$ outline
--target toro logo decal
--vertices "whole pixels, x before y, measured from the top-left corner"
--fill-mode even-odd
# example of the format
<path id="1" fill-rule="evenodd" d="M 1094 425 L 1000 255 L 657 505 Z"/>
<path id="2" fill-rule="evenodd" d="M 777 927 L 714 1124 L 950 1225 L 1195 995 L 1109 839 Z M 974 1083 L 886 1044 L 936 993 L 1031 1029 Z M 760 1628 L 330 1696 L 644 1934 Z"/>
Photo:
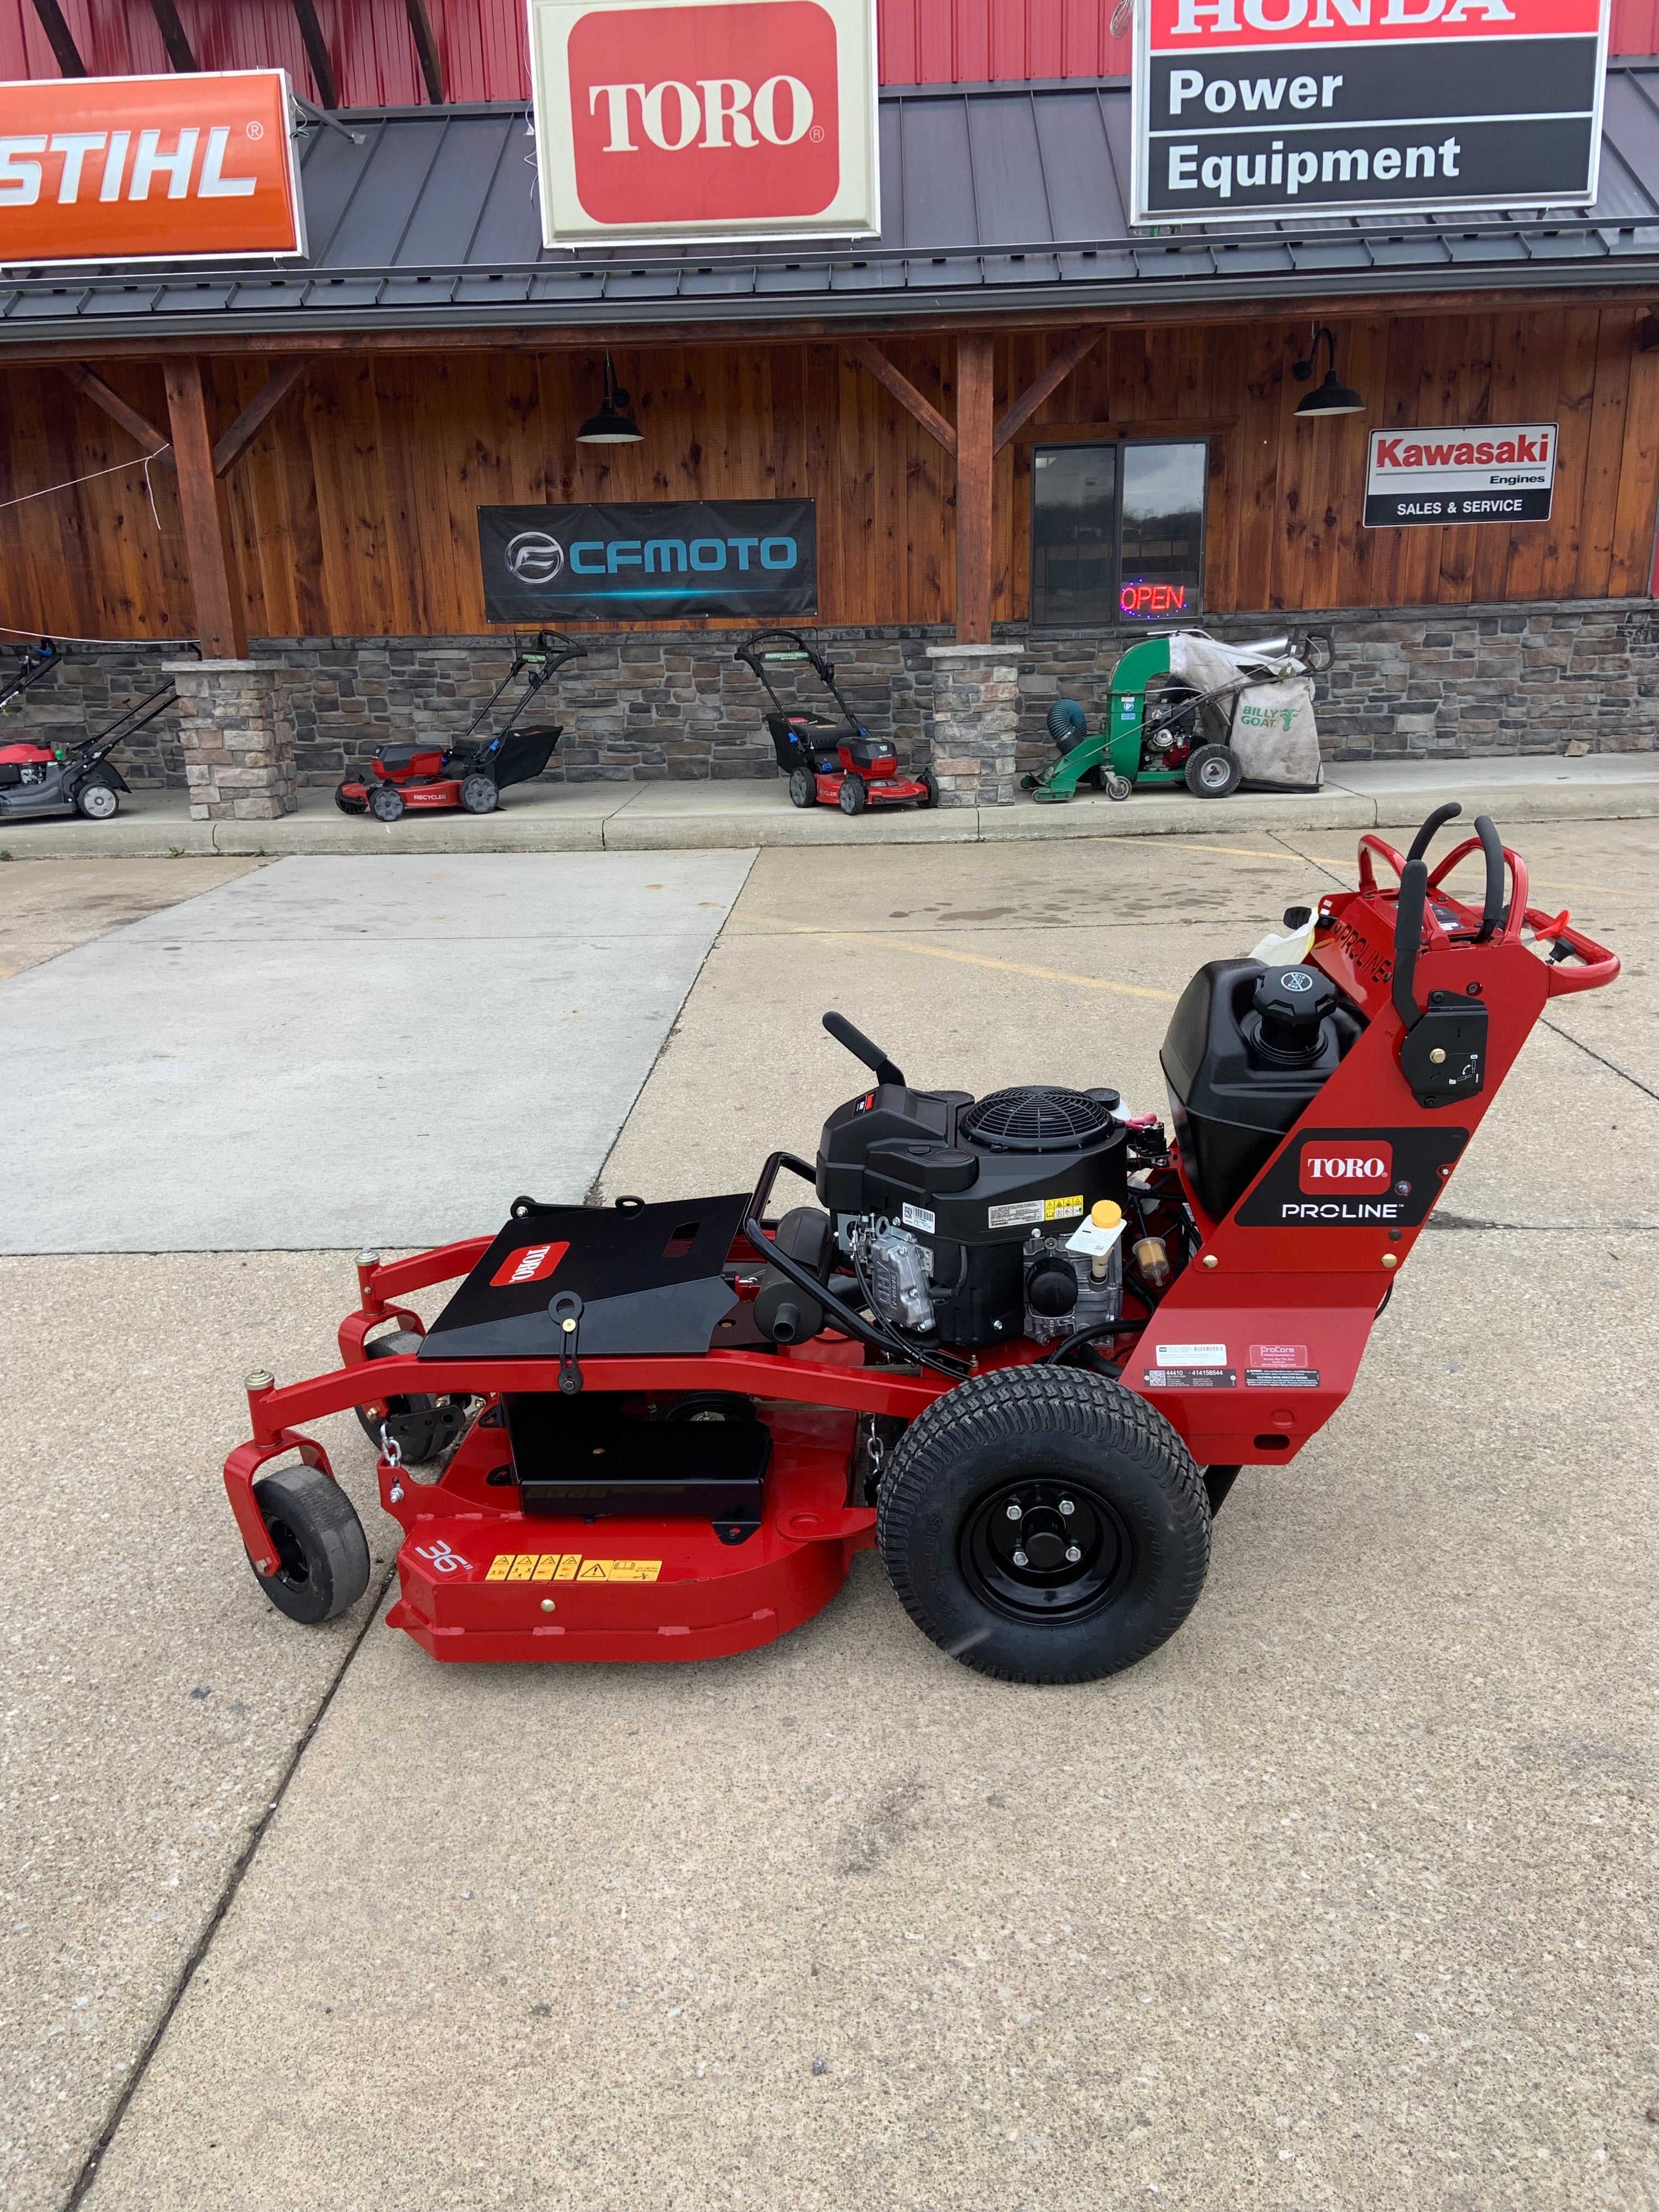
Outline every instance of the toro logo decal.
<path id="1" fill-rule="evenodd" d="M 491 1279 L 491 1287 L 514 1287 L 546 1279 L 555 1272 L 568 1249 L 568 1241 L 545 1243 L 519 1249 L 509 1254 Z"/>
<path id="2" fill-rule="evenodd" d="M 1334 1143 L 1328 1140 L 1304 1141 L 1300 1160 L 1299 1187 L 1304 1193 L 1318 1195 L 1382 1192 L 1389 1188 L 1393 1178 L 1393 1146 L 1389 1141 L 1378 1139 L 1360 1139 Z"/>
<path id="3" fill-rule="evenodd" d="M 567 50 L 575 187 L 583 210 L 596 222 L 616 225 L 815 216 L 830 206 L 842 183 L 836 21 L 817 0 L 753 0 L 726 5 L 714 4 L 594 10 L 572 25 Z"/>

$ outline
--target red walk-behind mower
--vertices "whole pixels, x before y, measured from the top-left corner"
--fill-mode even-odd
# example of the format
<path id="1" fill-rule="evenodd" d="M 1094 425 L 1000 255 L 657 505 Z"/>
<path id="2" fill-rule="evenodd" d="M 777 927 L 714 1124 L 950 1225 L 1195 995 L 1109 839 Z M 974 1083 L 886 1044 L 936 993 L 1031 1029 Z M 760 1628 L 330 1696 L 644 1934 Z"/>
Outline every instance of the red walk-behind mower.
<path id="1" fill-rule="evenodd" d="M 1558 916 L 1528 908 L 1527 869 L 1486 819 L 1431 872 L 1422 855 L 1453 805 L 1431 817 L 1404 859 L 1376 835 L 1360 839 L 1358 890 L 1322 896 L 1302 962 L 1211 961 L 1181 996 L 1163 1048 L 1174 1137 L 1109 1089 L 921 1090 L 837 1014 L 824 1025 L 872 1071 L 870 1085 L 830 1115 L 815 1163 L 775 1152 L 751 1193 L 599 1209 L 515 1200 L 500 1232 L 389 1263 L 359 1255 L 360 1305 L 340 1327 L 341 1368 L 280 1389 L 261 1371 L 246 1384 L 253 1431 L 224 1470 L 237 1525 L 270 1601 L 297 1621 L 325 1620 L 362 1595 L 370 1570 L 362 1527 L 305 1424 L 350 1407 L 379 1444 L 380 1498 L 404 1531 L 389 1620 L 439 1660 L 672 1660 L 726 1656 L 771 1642 L 829 1603 L 858 1550 L 874 1545 L 915 1624 L 964 1664 L 1006 1680 L 1080 1682 L 1133 1664 L 1178 1629 L 1202 1589 L 1214 1515 L 1243 1463 L 1285 1464 L 1323 1426 L 1352 1389 L 1371 1326 L 1487 1107 L 1550 997 L 1611 983 L 1619 961 Z M 1446 889 L 1452 866 L 1474 852 L 1485 856 L 1484 902 L 1469 906 Z M 465 1279 L 428 1332 L 403 1300 L 455 1277 Z M 813 1182 L 817 1202 L 768 1216 L 781 1172 Z M 453 1445 L 439 1474 L 413 1472 Z"/>
<path id="2" fill-rule="evenodd" d="M 349 772 L 336 791 L 336 806 L 351 816 L 368 813 L 389 826 L 408 811 L 462 811 L 482 816 L 495 811 L 502 789 L 542 775 L 563 731 L 559 724 L 515 729 L 519 716 L 559 668 L 587 651 L 568 639 L 542 632 L 533 647 L 518 651 L 507 675 L 465 733 L 451 744 L 410 743 L 383 744 L 369 760 L 367 771 Z M 480 733 L 502 695 L 520 676 L 526 679 L 526 693 L 499 732 Z"/>
<path id="3" fill-rule="evenodd" d="M 872 738 L 858 721 L 836 684 L 834 667 L 795 630 L 776 629 L 755 633 L 733 654 L 757 676 L 772 703 L 764 717 L 780 769 L 787 778 L 790 799 L 798 808 L 834 805 L 849 817 L 861 814 L 867 807 L 906 805 L 924 808 L 937 805 L 938 791 L 932 768 L 925 765 L 915 777 L 899 775 L 896 749 L 890 742 Z M 769 666 L 809 665 L 834 701 L 839 714 L 833 716 L 784 706 L 768 671 Z"/>

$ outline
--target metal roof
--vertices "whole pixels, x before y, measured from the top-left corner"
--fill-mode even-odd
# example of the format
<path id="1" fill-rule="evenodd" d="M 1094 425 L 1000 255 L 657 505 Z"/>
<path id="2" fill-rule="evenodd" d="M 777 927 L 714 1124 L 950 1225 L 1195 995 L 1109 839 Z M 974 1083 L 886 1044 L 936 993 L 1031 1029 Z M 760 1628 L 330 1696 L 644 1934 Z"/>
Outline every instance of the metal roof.
<path id="1" fill-rule="evenodd" d="M 0 343 L 85 342 L 145 330 L 195 336 L 636 325 L 881 323 L 1018 313 L 1065 315 L 1083 306 L 1236 302 L 1659 283 L 1659 58 L 1609 65 L 1600 198 L 1594 210 L 1445 219 L 1407 216 L 1130 234 L 1126 195 L 1130 133 L 1129 88 L 1125 81 L 892 88 L 880 94 L 884 231 L 872 242 L 569 252 L 540 246 L 528 108 L 505 105 L 353 112 L 307 131 L 302 162 L 310 259 L 0 274 Z"/>

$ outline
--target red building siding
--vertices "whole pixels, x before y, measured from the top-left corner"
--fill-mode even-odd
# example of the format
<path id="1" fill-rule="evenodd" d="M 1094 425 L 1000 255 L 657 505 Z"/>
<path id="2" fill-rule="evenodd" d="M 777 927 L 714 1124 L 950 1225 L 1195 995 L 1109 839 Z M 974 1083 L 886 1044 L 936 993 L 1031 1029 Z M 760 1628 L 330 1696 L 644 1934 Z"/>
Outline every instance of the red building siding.
<path id="1" fill-rule="evenodd" d="M 1109 35 L 1116 0 L 878 0 L 881 77 L 884 83 L 970 82 L 1127 75 L 1130 40 Z M 343 106 L 422 105 L 425 95 L 403 0 L 315 0 Z M 441 54 L 446 96 L 453 100 L 525 100 L 529 93 L 525 11 L 520 0 L 427 0 Z M 317 96 L 289 0 L 176 0 L 194 54 L 204 69 L 285 65 L 302 94 Z M 140 0 L 62 0 L 65 16 L 88 69 L 95 75 L 165 73 L 169 67 L 151 9 Z M 56 76 L 58 70 L 30 0 L 0 0 L 0 79 Z M 1616 52 L 1659 52 L 1659 0 L 1613 0 L 1612 49 Z"/>

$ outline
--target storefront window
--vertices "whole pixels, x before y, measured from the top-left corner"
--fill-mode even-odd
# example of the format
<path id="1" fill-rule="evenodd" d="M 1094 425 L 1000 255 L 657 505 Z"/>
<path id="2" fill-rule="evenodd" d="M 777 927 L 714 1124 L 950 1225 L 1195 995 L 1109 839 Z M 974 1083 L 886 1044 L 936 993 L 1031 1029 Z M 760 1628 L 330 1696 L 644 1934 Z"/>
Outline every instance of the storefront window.
<path id="1" fill-rule="evenodd" d="M 1032 458 L 1031 621 L 1039 625 L 1162 622 L 1196 614 L 1202 607 L 1202 562 L 1207 445 L 1200 441 L 1036 447 Z"/>

